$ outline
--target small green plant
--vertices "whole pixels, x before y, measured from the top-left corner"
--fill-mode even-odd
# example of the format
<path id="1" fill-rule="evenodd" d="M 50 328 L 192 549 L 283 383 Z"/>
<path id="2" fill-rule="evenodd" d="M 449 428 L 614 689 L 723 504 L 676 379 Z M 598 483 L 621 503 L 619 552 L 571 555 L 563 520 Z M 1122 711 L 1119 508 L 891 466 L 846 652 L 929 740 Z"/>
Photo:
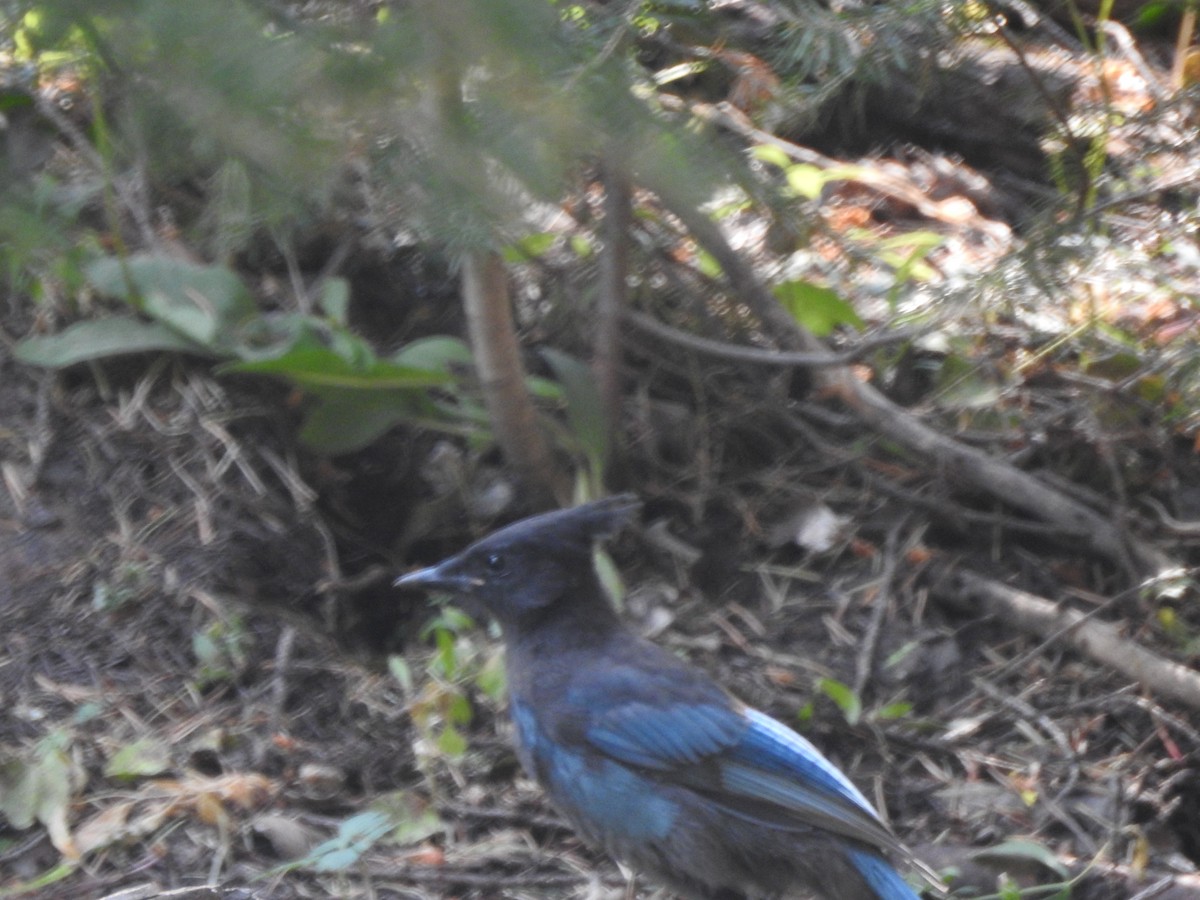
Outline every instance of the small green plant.
<path id="1" fill-rule="evenodd" d="M 200 689 L 219 682 L 233 681 L 245 668 L 250 637 L 240 616 L 233 615 L 213 622 L 204 629 L 193 634 L 192 649 L 197 662 L 196 682 Z"/>
<path id="2" fill-rule="evenodd" d="M 421 640 L 432 640 L 434 649 L 425 669 L 426 679 L 414 678 L 409 662 L 401 657 L 391 657 L 388 668 L 410 697 L 409 711 L 421 737 L 419 757 L 442 756 L 454 759 L 462 756 L 468 748 L 463 730 L 473 722 L 474 712 L 468 693 L 475 689 L 495 702 L 502 697 L 506 688 L 501 652 L 498 647 L 482 644 L 473 637 L 476 627 L 471 618 L 453 606 L 443 606 L 438 613 L 421 631 Z"/>
<path id="3" fill-rule="evenodd" d="M 912 704 L 906 701 L 895 701 L 864 711 L 861 697 L 850 686 L 831 678 L 819 678 L 816 683 L 816 689 L 836 705 L 849 725 L 853 726 L 863 722 L 876 723 L 904 718 L 910 715 L 913 709 Z M 800 721 L 809 721 L 815 712 L 815 701 L 811 701 L 802 707 L 797 714 Z"/>
<path id="4" fill-rule="evenodd" d="M 223 266 L 201 265 L 161 255 L 143 254 L 128 258 L 104 257 L 86 266 L 83 274 L 96 293 L 124 301 L 131 313 L 82 320 L 56 334 L 26 338 L 15 350 L 19 361 L 54 369 L 128 353 L 181 352 L 218 360 L 221 372 L 253 374 L 283 379 L 304 390 L 309 399 L 300 437 L 314 448 L 329 453 L 347 452 L 365 446 L 402 421 L 470 436 L 487 434 L 487 414 L 459 384 L 455 369 L 471 364 L 471 353 L 463 342 L 445 336 L 415 341 L 389 357 L 381 357 L 347 325 L 348 289 L 343 281 L 331 278 L 318 301 L 318 313 L 262 314 L 236 274 Z"/>
<path id="5" fill-rule="evenodd" d="M 125 562 L 116 566 L 108 578 L 100 578 L 93 584 L 92 599 L 93 608 L 101 612 L 112 612 L 146 599 L 153 594 L 155 583 L 154 575 L 147 566 L 139 562 Z"/>

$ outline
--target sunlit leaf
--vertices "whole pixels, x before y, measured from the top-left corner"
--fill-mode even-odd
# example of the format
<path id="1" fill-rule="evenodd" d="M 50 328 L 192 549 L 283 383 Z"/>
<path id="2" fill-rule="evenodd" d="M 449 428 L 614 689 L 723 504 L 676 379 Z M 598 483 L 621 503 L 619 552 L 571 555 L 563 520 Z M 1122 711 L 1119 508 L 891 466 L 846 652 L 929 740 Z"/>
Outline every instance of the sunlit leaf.
<path id="1" fill-rule="evenodd" d="M 440 752 L 450 757 L 460 757 L 467 751 L 467 744 L 466 740 L 459 731 L 451 726 L 447 726 L 438 737 L 437 746 Z"/>
<path id="2" fill-rule="evenodd" d="M 833 679 L 822 678 L 817 681 L 817 688 L 836 704 L 842 712 L 848 724 L 855 725 L 860 721 L 862 712 L 861 700 L 851 687 Z"/>
<path id="3" fill-rule="evenodd" d="M 892 720 L 907 717 L 913 711 L 913 704 L 908 702 L 901 701 L 888 704 L 875 711 L 874 716 L 880 720 Z"/>
<path id="4" fill-rule="evenodd" d="M 792 160 L 782 148 L 769 144 L 762 144 L 754 146 L 750 151 L 752 156 L 761 161 L 775 166 L 786 171 L 792 164 Z"/>
<path id="5" fill-rule="evenodd" d="M 559 235 L 553 232 L 543 232 L 529 235 L 506 247 L 500 252 L 506 263 L 515 264 L 538 258 L 548 251 L 558 239 Z"/>
<path id="6" fill-rule="evenodd" d="M 820 197 L 825 185 L 829 180 L 827 173 L 813 164 L 790 164 L 786 169 L 786 176 L 789 187 L 799 196 L 807 199 L 814 200 Z"/>
<path id="7" fill-rule="evenodd" d="M 860 330 L 864 324 L 852 307 L 834 290 L 802 280 L 791 280 L 775 286 L 774 291 L 776 296 L 797 322 L 818 337 L 827 336 L 840 326 L 848 325 Z"/>

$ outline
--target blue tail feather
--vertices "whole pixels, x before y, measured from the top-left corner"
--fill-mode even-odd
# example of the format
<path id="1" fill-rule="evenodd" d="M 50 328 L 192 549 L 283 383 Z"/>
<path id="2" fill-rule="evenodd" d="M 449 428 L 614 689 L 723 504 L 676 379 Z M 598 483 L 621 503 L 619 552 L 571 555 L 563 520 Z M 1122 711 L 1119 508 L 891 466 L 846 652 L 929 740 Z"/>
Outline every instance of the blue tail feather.
<path id="1" fill-rule="evenodd" d="M 917 893 L 913 890 L 890 863 L 876 853 L 858 850 L 851 850 L 847 852 L 855 866 L 881 900 L 919 900 Z"/>

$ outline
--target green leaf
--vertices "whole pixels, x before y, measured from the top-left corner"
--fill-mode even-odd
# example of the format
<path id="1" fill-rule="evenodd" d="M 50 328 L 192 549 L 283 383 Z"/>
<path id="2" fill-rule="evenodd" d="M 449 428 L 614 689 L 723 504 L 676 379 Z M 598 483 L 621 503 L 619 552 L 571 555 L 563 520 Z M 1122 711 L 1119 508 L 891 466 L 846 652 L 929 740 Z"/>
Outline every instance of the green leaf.
<path id="1" fill-rule="evenodd" d="M 590 239 L 584 235 L 572 235 L 569 240 L 569 245 L 571 249 L 580 260 L 585 260 L 591 257 L 595 250 L 594 246 Z"/>
<path id="2" fill-rule="evenodd" d="M 415 418 L 419 403 L 411 394 L 342 391 L 321 393 L 307 413 L 298 437 L 310 448 L 324 454 L 337 455 L 352 452 L 366 447 L 396 425 Z"/>
<path id="3" fill-rule="evenodd" d="M 861 330 L 864 324 L 853 308 L 832 289 L 816 285 L 803 280 L 794 280 L 775 285 L 774 292 L 776 296 L 797 322 L 818 337 L 828 336 L 837 326 L 848 325 Z"/>
<path id="4" fill-rule="evenodd" d="M 607 461 L 610 449 L 609 435 L 596 379 L 590 367 L 570 355 L 556 349 L 547 347 L 542 349 L 542 356 L 552 368 L 562 388 L 567 407 L 567 418 L 572 432 L 588 457 L 594 471 L 601 472 Z"/>
<path id="5" fill-rule="evenodd" d="M 104 768 L 104 776 L 125 780 L 131 780 L 141 777 L 159 775 L 171 768 L 170 756 L 166 747 L 153 738 L 144 738 L 123 746 L 109 759 Z"/>
<path id="6" fill-rule="evenodd" d="M 607 597 L 618 609 L 622 608 L 626 592 L 624 583 L 618 567 L 610 555 L 604 548 L 597 546 L 593 552 L 593 565 L 602 587 Z"/>
<path id="7" fill-rule="evenodd" d="M 307 340 L 302 340 L 275 356 L 227 364 L 220 371 L 282 376 L 313 392 L 328 388 L 351 388 L 363 391 L 384 391 L 400 389 L 420 389 L 443 384 L 450 380 L 448 374 L 405 366 L 378 359 L 366 360 L 347 358 L 348 346 L 336 349 Z"/>
<path id="8" fill-rule="evenodd" d="M 465 695 L 457 694 L 451 698 L 446 710 L 446 720 L 455 725 L 467 725 L 472 721 L 474 712 L 470 702 Z"/>
<path id="9" fill-rule="evenodd" d="M 826 183 L 830 180 L 827 173 L 815 165 L 800 163 L 786 166 L 786 178 L 789 186 L 795 194 L 806 199 L 813 200 L 819 198 Z"/>
<path id="10" fill-rule="evenodd" d="M 77 777 L 77 769 L 69 753 L 70 733 L 58 728 L 39 742 L 32 755 L 27 758 L 13 758 L 0 761 L 0 813 L 18 830 L 29 828 L 36 821 L 42 824 L 56 849 L 69 858 L 77 855 L 67 822 L 72 793 Z"/>
<path id="11" fill-rule="evenodd" d="M 441 733 L 436 742 L 439 750 L 448 757 L 460 757 L 466 752 L 467 746 L 466 740 L 459 731 L 452 726 L 447 726 Z"/>
<path id="12" fill-rule="evenodd" d="M 414 688 L 414 681 L 411 668 L 405 658 L 399 655 L 390 655 L 387 660 L 388 671 L 400 685 L 403 692 L 407 695 L 411 695 Z"/>
<path id="13" fill-rule="evenodd" d="M 696 251 L 696 263 L 698 271 L 705 276 L 711 279 L 716 279 L 720 278 L 723 272 L 721 265 L 711 254 L 701 248 Z"/>
<path id="14" fill-rule="evenodd" d="M 522 263 L 539 257 L 547 252 L 557 240 L 559 236 L 556 232 L 541 232 L 529 235 L 502 249 L 501 254 L 505 262 L 512 264 Z"/>
<path id="15" fill-rule="evenodd" d="M 881 707 L 875 711 L 874 717 L 879 720 L 892 720 L 906 717 L 913 711 L 913 704 L 908 702 L 899 701 Z"/>
<path id="16" fill-rule="evenodd" d="M 397 365 L 423 370 L 450 373 L 454 365 L 466 367 L 473 367 L 473 355 L 468 345 L 461 339 L 448 336 L 431 336 L 411 342 L 390 357 L 391 362 Z"/>
<path id="17" fill-rule="evenodd" d="M 786 171 L 793 164 L 791 159 L 785 151 L 779 147 L 769 144 L 757 145 L 751 149 L 751 156 L 761 161 L 775 166 Z"/>
<path id="18" fill-rule="evenodd" d="M 836 704 L 842 712 L 848 724 L 855 725 L 860 721 L 862 712 L 861 700 L 852 688 L 836 680 L 827 678 L 820 678 L 817 683 L 817 688 Z"/>
<path id="19" fill-rule="evenodd" d="M 349 319 L 350 288 L 347 279 L 335 277 L 326 280 L 322 286 L 322 293 L 318 301 L 320 308 L 328 318 L 342 326 L 348 325 Z"/>
<path id="20" fill-rule="evenodd" d="M 478 673 L 475 680 L 478 687 L 486 696 L 495 701 L 500 700 L 506 692 L 507 682 L 503 654 L 498 652 L 492 654 Z"/>
<path id="21" fill-rule="evenodd" d="M 132 306 L 194 341 L 214 351 L 227 352 L 233 346 L 237 330 L 244 322 L 257 314 L 254 301 L 238 277 L 230 270 L 217 266 L 204 266 L 162 255 L 140 254 L 125 260 L 110 257 L 98 260 L 87 267 L 86 276 L 96 290 L 105 295 L 122 298 Z"/>
<path id="22" fill-rule="evenodd" d="M 0 762 L 0 812 L 16 830 L 24 830 L 30 828 L 35 821 L 38 798 L 37 794 L 39 786 L 36 765 L 26 760 L 14 758 Z"/>
<path id="23" fill-rule="evenodd" d="M 14 354 L 19 361 L 33 365 L 59 369 L 87 361 L 125 354 L 152 352 L 180 352 L 201 355 L 212 355 L 210 350 L 162 324 L 155 322 L 145 322 L 129 317 L 110 317 L 78 322 L 56 334 L 26 338 L 16 346 Z"/>
<path id="24" fill-rule="evenodd" d="M 886 657 L 883 663 L 883 668 L 888 669 L 898 664 L 908 657 L 912 653 L 920 648 L 920 641 L 913 640 L 906 642 Z"/>

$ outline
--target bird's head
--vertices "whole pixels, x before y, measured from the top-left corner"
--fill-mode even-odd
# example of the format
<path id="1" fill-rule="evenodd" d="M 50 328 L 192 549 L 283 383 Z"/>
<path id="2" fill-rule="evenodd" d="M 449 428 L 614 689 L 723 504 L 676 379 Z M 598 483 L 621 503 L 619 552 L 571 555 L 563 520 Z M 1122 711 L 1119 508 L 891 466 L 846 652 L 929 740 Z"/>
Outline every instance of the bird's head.
<path id="1" fill-rule="evenodd" d="M 482 607 L 504 626 L 514 623 L 526 615 L 547 608 L 594 578 L 591 552 L 596 541 L 611 536 L 631 521 L 641 504 L 633 495 L 623 494 L 572 508 L 538 515 L 511 524 L 436 565 L 406 574 L 395 581 L 395 586 L 445 592 Z"/>

